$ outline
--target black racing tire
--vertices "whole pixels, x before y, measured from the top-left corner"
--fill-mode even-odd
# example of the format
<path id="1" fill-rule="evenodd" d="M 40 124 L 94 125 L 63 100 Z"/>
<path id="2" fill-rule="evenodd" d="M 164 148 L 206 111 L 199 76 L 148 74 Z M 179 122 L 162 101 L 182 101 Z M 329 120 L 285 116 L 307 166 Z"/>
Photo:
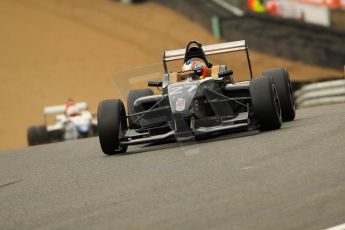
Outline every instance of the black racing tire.
<path id="1" fill-rule="evenodd" d="M 261 131 L 272 130 L 281 128 L 282 122 L 282 115 L 280 106 L 279 97 L 274 84 L 273 83 L 271 78 L 264 77 L 261 77 L 251 80 L 250 85 L 250 93 L 252 104 L 254 116 L 259 122 Z"/>
<path id="2" fill-rule="evenodd" d="M 30 146 L 49 143 L 49 135 L 45 125 L 38 125 L 40 126 L 35 126 L 29 127 L 27 135 L 28 141 L 29 146 Z"/>
<path id="3" fill-rule="evenodd" d="M 142 97 L 149 96 L 153 95 L 154 93 L 151 89 L 147 88 L 143 89 L 141 89 L 133 90 L 129 91 L 127 99 L 127 107 L 128 115 L 134 114 L 135 112 L 134 107 L 134 103 L 137 99 Z M 140 121 L 134 122 L 138 117 L 139 116 L 133 116 L 128 118 L 129 126 L 129 128 L 133 129 L 137 129 L 141 128 Z"/>
<path id="4" fill-rule="evenodd" d="M 268 76 L 272 77 L 272 80 L 276 87 L 278 94 L 281 106 L 282 114 L 283 121 L 291 121 L 295 119 L 295 107 L 294 96 L 292 86 L 289 78 L 289 74 L 286 68 L 273 68 L 275 69 L 270 69 L 263 72 L 263 76 Z"/>
<path id="5" fill-rule="evenodd" d="M 98 108 L 97 118 L 98 124 L 98 130 L 100 145 L 102 150 L 104 154 L 108 155 L 112 155 L 126 152 L 128 145 L 120 145 L 120 139 L 124 136 L 127 129 L 126 112 L 123 103 L 120 99 L 107 99 L 109 100 L 104 100 L 99 103 Z"/>

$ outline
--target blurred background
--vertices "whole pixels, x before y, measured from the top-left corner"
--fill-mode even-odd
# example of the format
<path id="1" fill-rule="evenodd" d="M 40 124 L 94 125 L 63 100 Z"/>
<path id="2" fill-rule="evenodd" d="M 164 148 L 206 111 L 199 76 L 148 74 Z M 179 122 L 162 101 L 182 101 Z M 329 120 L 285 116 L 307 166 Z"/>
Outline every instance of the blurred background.
<path id="1" fill-rule="evenodd" d="M 248 41 L 254 73 L 257 77 L 264 69 L 280 66 L 287 67 L 295 87 L 311 82 L 344 78 L 345 50 L 345 0 L 271 0 L 267 1 L 255 0 L 244 1 L 240 0 L 158 0 L 144 1 L 124 0 L 120 1 L 110 0 L 0 0 L 0 115 L 0 150 L 27 147 L 27 127 L 43 122 L 43 107 L 51 105 L 64 104 L 67 98 L 73 98 L 77 101 L 85 101 L 89 103 L 91 111 L 96 112 L 98 102 L 102 99 L 120 97 L 113 79 L 122 77 L 117 72 L 161 62 L 163 50 L 184 48 L 189 40 L 197 40 L 204 44 L 244 39 Z"/>

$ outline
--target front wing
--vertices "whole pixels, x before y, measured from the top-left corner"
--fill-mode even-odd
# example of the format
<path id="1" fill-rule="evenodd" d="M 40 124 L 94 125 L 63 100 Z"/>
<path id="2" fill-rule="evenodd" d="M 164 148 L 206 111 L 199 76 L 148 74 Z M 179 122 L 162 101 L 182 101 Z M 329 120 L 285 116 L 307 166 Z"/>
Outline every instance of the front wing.
<path id="1" fill-rule="evenodd" d="M 142 144 L 152 142 L 156 142 L 160 141 L 169 140 L 185 141 L 195 137 L 207 134 L 222 133 L 241 131 L 250 129 L 249 122 L 248 112 L 243 112 L 234 118 L 226 121 L 222 121 L 221 125 L 206 127 L 199 127 L 195 129 L 191 129 L 190 131 L 183 133 L 172 130 L 166 133 L 157 135 L 150 135 L 149 132 L 139 133 L 134 130 L 128 130 L 124 138 L 119 142 L 123 145 L 129 145 Z"/>

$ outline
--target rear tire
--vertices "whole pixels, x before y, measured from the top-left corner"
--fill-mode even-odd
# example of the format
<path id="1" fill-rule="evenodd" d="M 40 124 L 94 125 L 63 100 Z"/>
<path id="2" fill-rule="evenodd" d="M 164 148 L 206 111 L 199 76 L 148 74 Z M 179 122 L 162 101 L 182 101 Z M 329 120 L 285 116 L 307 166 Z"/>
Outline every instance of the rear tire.
<path id="1" fill-rule="evenodd" d="M 149 96 L 153 95 L 154 93 L 151 89 L 147 88 L 145 89 L 141 89 L 133 90 L 129 91 L 127 99 L 127 105 L 128 115 L 130 115 L 136 113 L 134 109 L 134 103 L 137 99 L 142 97 Z M 141 128 L 140 121 L 134 122 L 137 118 L 138 120 L 138 116 L 133 116 L 128 118 L 129 123 L 129 127 L 132 129 L 137 129 Z"/>
<path id="2" fill-rule="evenodd" d="M 123 138 L 127 129 L 126 114 L 125 108 L 122 101 L 119 99 L 107 99 L 109 100 L 104 100 L 99 103 L 97 116 L 98 126 L 99 139 L 102 151 L 107 155 L 112 155 L 126 152 L 128 145 L 120 145 L 120 139 Z"/>
<path id="3" fill-rule="evenodd" d="M 49 143 L 49 135 L 45 126 L 43 125 L 39 125 L 41 126 L 35 126 L 29 127 L 27 137 L 29 146 L 30 146 Z"/>
<path id="4" fill-rule="evenodd" d="M 258 119 L 260 126 L 260 131 L 279 129 L 282 124 L 282 116 L 279 99 L 275 86 L 273 83 L 271 78 L 263 77 L 259 77 L 259 78 L 251 80 L 250 85 L 250 94 L 254 113 L 254 117 Z"/>
<path id="5" fill-rule="evenodd" d="M 294 120 L 295 116 L 295 109 L 294 96 L 292 86 L 289 78 L 289 74 L 286 68 L 274 68 L 276 69 L 271 69 L 263 72 L 264 77 L 265 76 L 269 76 L 273 79 L 272 80 L 276 87 L 278 94 L 281 106 L 282 114 L 283 121 L 290 121 Z"/>

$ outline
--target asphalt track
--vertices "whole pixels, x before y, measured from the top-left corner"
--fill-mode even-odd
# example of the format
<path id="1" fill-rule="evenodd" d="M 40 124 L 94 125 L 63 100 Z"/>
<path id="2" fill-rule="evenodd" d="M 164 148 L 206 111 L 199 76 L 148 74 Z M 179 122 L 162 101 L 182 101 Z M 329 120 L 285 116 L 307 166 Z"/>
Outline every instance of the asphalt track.
<path id="1" fill-rule="evenodd" d="M 0 153 L 0 229 L 206 229 L 323 229 L 345 223 L 345 104 L 330 106 L 299 110 L 295 121 L 284 124 L 280 130 L 239 137 L 228 135 L 205 142 L 184 146 L 174 143 L 145 147 L 130 147 L 128 154 L 108 157 L 102 154 L 96 138 L 39 146 Z"/>

